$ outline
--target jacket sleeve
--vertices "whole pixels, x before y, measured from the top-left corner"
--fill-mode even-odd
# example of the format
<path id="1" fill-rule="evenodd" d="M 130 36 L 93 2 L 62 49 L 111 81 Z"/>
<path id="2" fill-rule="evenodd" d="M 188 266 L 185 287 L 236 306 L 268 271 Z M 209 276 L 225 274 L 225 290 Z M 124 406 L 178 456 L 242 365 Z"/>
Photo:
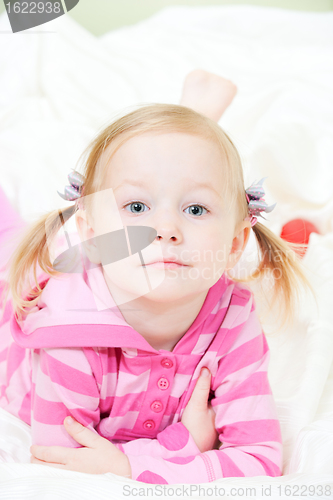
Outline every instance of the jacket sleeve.
<path id="1" fill-rule="evenodd" d="M 160 432 L 155 439 L 145 438 L 140 438 L 121 444 L 115 444 L 119 449 L 127 455 L 136 456 L 146 455 L 165 459 L 192 456 L 200 454 L 200 451 L 188 430 L 181 421 L 170 425 Z"/>
<path id="2" fill-rule="evenodd" d="M 99 405 L 100 397 L 99 388 L 92 369 L 92 361 L 94 357 L 93 348 L 49 348 L 45 349 L 35 349 L 32 353 L 32 369 L 31 414 L 32 444 L 47 446 L 55 445 L 70 447 L 81 447 L 67 432 L 63 424 L 64 417 L 70 415 L 83 425 L 97 433 L 95 429 L 100 420 L 100 412 Z"/>
<path id="3" fill-rule="evenodd" d="M 35 349 L 33 353 L 33 381 L 31 422 L 33 443 L 45 446 L 55 445 L 70 447 L 80 447 L 78 443 L 68 434 L 63 425 L 64 418 L 69 415 L 91 430 L 97 433 L 95 428 L 100 421 L 100 412 L 99 408 L 100 394 L 98 384 L 93 373 L 93 368 L 95 363 L 98 371 L 99 360 L 93 349 L 69 348 L 51 348 L 47 349 Z M 132 454 L 144 454 L 166 458 L 177 456 L 184 456 L 200 453 L 191 435 L 182 423 L 178 422 L 167 427 L 154 439 L 141 438 L 121 445 L 115 444 L 123 452 L 127 451 Z"/>
<path id="4" fill-rule="evenodd" d="M 214 371 L 211 365 L 214 396 L 211 402 L 216 414 L 215 422 L 221 444 L 218 450 L 214 449 L 204 453 L 195 453 L 194 449 L 187 457 L 180 454 L 167 458 L 162 454 L 150 455 L 143 453 L 139 455 L 126 452 L 132 469 L 132 479 L 146 483 L 167 484 L 197 484 L 211 482 L 224 477 L 280 476 L 282 464 L 282 438 L 274 400 L 268 380 L 267 372 L 269 357 L 268 345 L 255 311 L 251 298 L 247 304 L 248 313 L 244 307 L 233 323 L 228 329 L 216 357 L 218 361 Z M 186 428 L 179 426 L 180 438 L 186 443 Z"/>

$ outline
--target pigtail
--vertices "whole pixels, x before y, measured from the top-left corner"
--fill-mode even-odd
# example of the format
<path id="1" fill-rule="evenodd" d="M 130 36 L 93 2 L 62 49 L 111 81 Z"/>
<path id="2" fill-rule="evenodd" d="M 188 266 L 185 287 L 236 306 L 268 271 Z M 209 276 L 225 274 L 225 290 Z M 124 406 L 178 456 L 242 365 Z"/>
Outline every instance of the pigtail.
<path id="1" fill-rule="evenodd" d="M 18 246 L 7 263 L 8 281 L 2 294 L 2 304 L 1 317 L 3 317 L 5 308 L 9 293 L 11 293 L 12 305 L 14 311 L 20 321 L 22 318 L 22 313 L 28 314 L 31 308 L 36 305 L 43 289 L 37 279 L 37 267 L 50 276 L 59 276 L 61 273 L 53 269 L 50 259 L 50 254 L 49 250 L 59 230 L 65 223 L 77 210 L 77 206 L 75 205 L 66 208 L 53 211 L 44 215 L 38 220 L 28 227 L 23 236 Z M 33 274 L 33 284 L 30 282 Z"/>
<path id="2" fill-rule="evenodd" d="M 267 227 L 261 223 L 257 222 L 252 228 L 255 234 L 260 253 L 260 261 L 256 270 L 249 276 L 240 280 L 235 278 L 233 280 L 241 282 L 247 282 L 264 277 L 268 274 L 273 278 L 273 301 L 282 299 L 282 303 L 284 307 L 280 307 L 283 312 L 280 318 L 282 322 L 280 326 L 290 325 L 300 304 L 301 293 L 302 289 L 308 289 L 313 295 L 316 302 L 316 295 L 312 287 L 305 274 L 305 270 L 299 254 L 304 254 L 306 248 L 306 244 L 295 244 L 284 240 L 275 234 Z"/>

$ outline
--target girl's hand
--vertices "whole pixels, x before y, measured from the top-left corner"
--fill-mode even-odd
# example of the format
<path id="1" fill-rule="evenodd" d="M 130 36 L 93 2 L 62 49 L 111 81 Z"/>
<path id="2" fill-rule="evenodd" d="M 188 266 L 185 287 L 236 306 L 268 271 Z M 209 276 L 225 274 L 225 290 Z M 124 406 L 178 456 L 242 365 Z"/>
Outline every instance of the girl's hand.
<path id="1" fill-rule="evenodd" d="M 215 412 L 211 404 L 207 404 L 210 390 L 211 374 L 207 368 L 203 368 L 195 386 L 194 390 L 188 403 L 182 415 L 181 421 L 191 434 L 196 444 L 202 453 L 213 449 L 221 444 L 218 438 L 218 434 L 215 428 Z M 208 372 L 206 377 L 203 372 Z"/>
<path id="2" fill-rule="evenodd" d="M 30 462 L 34 464 L 41 464 L 63 469 L 93 474 L 102 474 L 111 472 L 117 475 L 131 478 L 131 468 L 127 456 L 117 448 L 114 444 L 90 430 L 74 420 L 72 424 L 68 423 L 68 416 L 64 421 L 65 430 L 84 448 L 74 448 L 55 446 L 40 446 L 34 445 L 29 448 L 32 455 Z"/>
<path id="3" fill-rule="evenodd" d="M 30 461 L 34 464 L 41 464 L 74 471 L 95 474 L 102 474 L 110 472 L 121 476 L 131 478 L 131 468 L 127 456 L 117 448 L 114 444 L 83 426 L 74 420 L 72 424 L 68 424 L 68 416 L 64 421 L 65 430 L 84 448 L 73 448 L 54 446 L 41 446 L 33 445 L 30 449 L 32 456 Z M 181 421 L 191 434 L 201 453 L 213 449 L 220 444 L 215 426 L 215 413 L 211 405 L 207 403 L 209 395 L 211 375 L 209 371 L 207 377 L 203 376 L 204 369 L 201 373 L 190 399 L 183 413 Z"/>

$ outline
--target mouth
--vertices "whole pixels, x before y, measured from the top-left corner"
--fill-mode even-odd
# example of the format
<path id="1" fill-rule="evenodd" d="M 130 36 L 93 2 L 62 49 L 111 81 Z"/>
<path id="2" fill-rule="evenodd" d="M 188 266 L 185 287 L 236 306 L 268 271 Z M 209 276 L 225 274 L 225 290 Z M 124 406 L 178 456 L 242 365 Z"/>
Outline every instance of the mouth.
<path id="1" fill-rule="evenodd" d="M 182 262 L 171 260 L 164 260 L 160 261 L 157 261 L 145 264 L 145 268 L 147 266 L 158 268 L 171 269 L 175 269 L 183 267 L 190 267 L 187 265 L 182 263 Z"/>

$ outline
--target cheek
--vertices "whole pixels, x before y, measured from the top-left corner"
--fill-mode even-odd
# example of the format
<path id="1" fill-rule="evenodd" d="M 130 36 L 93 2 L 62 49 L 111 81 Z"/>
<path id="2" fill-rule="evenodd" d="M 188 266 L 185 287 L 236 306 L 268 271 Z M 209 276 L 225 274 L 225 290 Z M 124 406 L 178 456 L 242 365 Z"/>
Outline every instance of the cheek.
<path id="1" fill-rule="evenodd" d="M 126 290 L 131 293 L 137 298 L 143 296 L 159 286 L 163 281 L 165 277 L 165 273 L 163 269 L 157 270 L 148 266 L 143 268 L 138 254 L 136 254 L 117 262 L 103 266 L 104 272 L 108 279 L 107 280 L 110 286 L 115 285 L 120 289 Z"/>
<path id="2" fill-rule="evenodd" d="M 110 279 L 119 280 L 123 282 L 125 278 L 128 279 L 134 269 L 143 269 L 140 265 L 140 260 L 138 254 L 134 254 L 134 255 L 127 257 L 112 263 L 105 261 L 103 265 L 104 270 Z"/>
<path id="3" fill-rule="evenodd" d="M 122 230 L 124 227 L 122 220 L 114 194 L 113 189 L 109 188 L 95 193 L 93 195 L 89 195 L 93 197 L 93 203 L 94 227 L 96 235 L 102 235 L 116 231 Z"/>
<path id="4" fill-rule="evenodd" d="M 231 232 L 229 228 L 222 230 L 219 228 L 217 228 L 213 231 L 212 231 L 201 238 L 198 242 L 203 251 L 205 251 L 211 255 L 212 255 L 212 261 L 214 262 L 218 261 L 219 262 L 227 261 L 229 255 L 232 247 L 232 236 Z"/>

